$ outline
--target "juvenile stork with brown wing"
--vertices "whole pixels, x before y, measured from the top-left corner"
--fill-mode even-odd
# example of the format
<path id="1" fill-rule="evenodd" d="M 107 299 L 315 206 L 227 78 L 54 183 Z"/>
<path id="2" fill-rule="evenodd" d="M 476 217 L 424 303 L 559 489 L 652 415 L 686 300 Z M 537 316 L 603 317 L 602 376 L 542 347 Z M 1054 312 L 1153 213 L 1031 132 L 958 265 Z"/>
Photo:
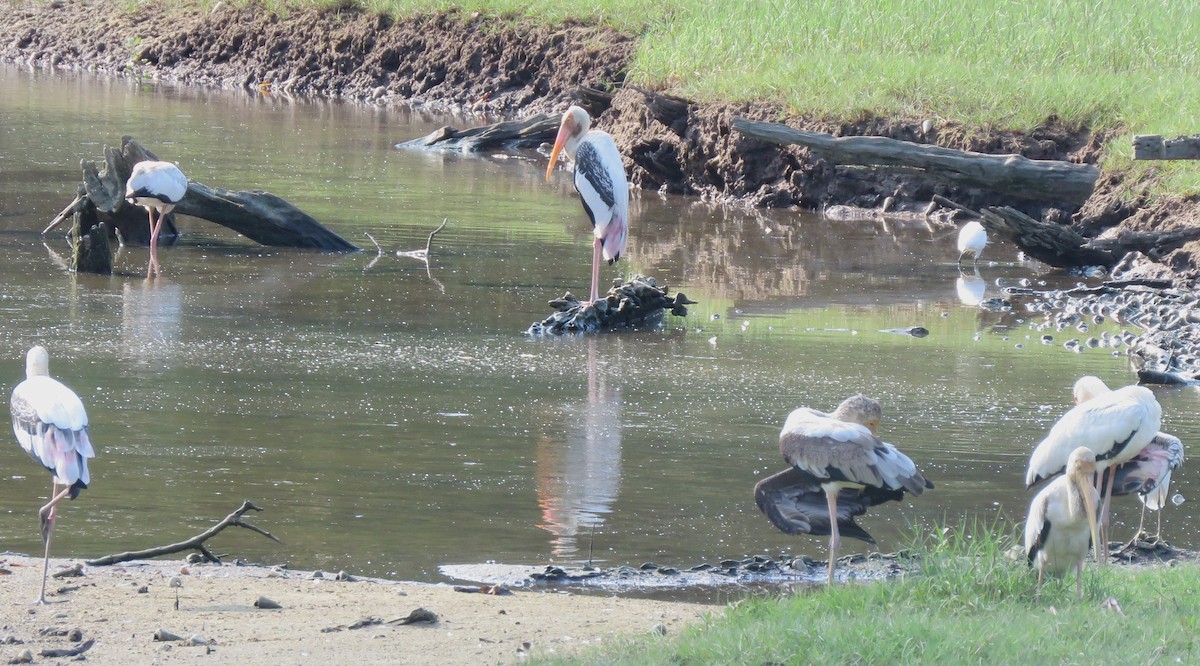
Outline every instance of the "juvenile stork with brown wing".
<path id="1" fill-rule="evenodd" d="M 1077 599 L 1082 599 L 1082 567 L 1087 555 L 1089 543 L 1100 544 L 1096 515 L 1099 496 L 1092 481 L 1097 469 L 1096 454 L 1088 448 L 1081 446 L 1071 452 L 1068 458 L 1066 474 L 1058 477 L 1036 494 L 1030 505 L 1024 533 L 1025 550 L 1030 564 L 1036 567 L 1038 574 L 1037 587 L 1039 594 L 1046 571 L 1062 575 L 1072 567 L 1077 571 Z"/>
<path id="2" fill-rule="evenodd" d="M 913 461 L 892 445 L 879 439 L 876 433 L 882 413 L 881 403 L 865 396 L 857 395 L 844 400 L 832 414 L 808 408 L 795 409 L 788 417 L 780 435 L 780 451 L 791 467 L 761 480 L 755 487 L 755 501 L 775 526 L 787 534 L 829 535 L 828 583 L 832 583 L 841 534 L 873 544 L 875 540 L 854 521 L 870 507 L 890 500 L 901 501 L 906 491 L 916 496 L 933 487 L 918 471 Z"/>

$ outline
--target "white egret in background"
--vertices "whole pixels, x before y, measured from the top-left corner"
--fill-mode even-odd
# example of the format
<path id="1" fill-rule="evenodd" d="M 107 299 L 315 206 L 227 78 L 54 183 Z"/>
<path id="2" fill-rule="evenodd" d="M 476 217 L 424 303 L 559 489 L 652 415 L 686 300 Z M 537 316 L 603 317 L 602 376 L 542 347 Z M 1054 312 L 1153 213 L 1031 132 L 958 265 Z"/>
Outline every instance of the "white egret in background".
<path id="1" fill-rule="evenodd" d="M 559 154 L 562 150 L 575 161 L 574 184 L 593 226 L 593 251 L 592 276 L 589 303 L 599 300 L 599 274 L 601 257 L 611 264 L 620 258 L 626 247 L 629 228 L 629 188 L 621 156 L 610 134 L 597 130 L 589 130 L 591 119 L 585 110 L 573 105 L 564 113 L 545 177 L 549 181 Z"/>
<path id="2" fill-rule="evenodd" d="M 188 187 L 188 180 L 177 166 L 169 162 L 147 160 L 136 164 L 127 183 L 125 198 L 130 204 L 142 206 L 147 210 L 150 230 L 150 264 L 147 277 L 158 274 L 157 253 L 157 242 L 164 216 L 172 211 L 185 195 Z"/>
<path id="3" fill-rule="evenodd" d="M 43 578 L 38 603 L 44 604 L 50 546 L 59 502 L 65 498 L 75 499 L 89 484 L 87 460 L 95 455 L 88 434 L 88 418 L 82 401 L 71 389 L 48 375 L 48 352 L 41 346 L 34 346 L 28 351 L 26 361 L 26 379 L 14 389 L 10 403 L 14 434 L 24 450 L 36 461 L 53 474 L 51 500 L 39 510 L 41 532 L 45 548 Z"/>
<path id="4" fill-rule="evenodd" d="M 957 240 L 957 247 L 960 254 L 957 262 L 961 266 L 963 257 L 968 253 L 973 253 L 973 261 L 976 265 L 979 257 L 988 241 L 986 230 L 980 222 L 971 220 L 960 229 Z"/>
<path id="5" fill-rule="evenodd" d="M 1077 577 L 1077 599 L 1082 599 L 1082 567 L 1088 551 L 1089 543 L 1101 544 L 1096 517 L 1098 497 L 1093 481 L 1097 466 L 1096 456 L 1089 448 L 1081 446 L 1073 450 L 1068 457 L 1066 474 L 1057 478 L 1036 494 L 1030 505 L 1024 532 L 1024 544 L 1029 563 L 1036 567 L 1038 575 L 1037 589 L 1040 594 L 1045 573 L 1064 574 L 1071 568 L 1075 569 Z"/>
<path id="6" fill-rule="evenodd" d="M 1026 476 L 1027 487 L 1031 487 L 1041 480 L 1050 478 L 1065 470 L 1069 455 L 1080 446 L 1090 449 L 1095 455 L 1098 472 L 1108 474 L 1107 488 L 1100 511 L 1100 526 L 1102 540 L 1096 549 L 1097 556 L 1104 554 L 1101 561 L 1107 561 L 1107 515 L 1111 499 L 1114 468 L 1134 458 L 1157 435 L 1161 422 L 1161 408 L 1151 391 L 1144 387 L 1133 385 L 1112 391 L 1076 405 L 1057 421 L 1047 435 L 1035 448 L 1031 455 Z"/>
<path id="7" fill-rule="evenodd" d="M 1159 431 L 1152 440 L 1132 459 L 1116 467 L 1112 484 L 1114 495 L 1136 493 L 1143 506 L 1135 539 L 1143 533 L 1145 509 L 1158 512 L 1157 530 L 1153 538 L 1157 540 L 1161 539 L 1161 510 L 1168 500 L 1172 472 L 1181 466 L 1184 458 L 1183 443 L 1179 438 Z M 1073 388 L 1073 394 L 1076 404 L 1085 402 L 1095 397 L 1109 393 L 1111 389 L 1099 378 L 1091 375 L 1078 379 Z"/>
<path id="8" fill-rule="evenodd" d="M 780 452 L 792 467 L 761 480 L 754 488 L 756 503 L 776 527 L 788 534 L 829 535 L 828 583 L 832 583 L 841 534 L 875 544 L 874 539 L 853 520 L 871 506 L 892 500 L 901 501 L 905 491 L 917 496 L 933 485 L 920 474 L 912 460 L 890 444 L 879 439 L 876 434 L 882 412 L 881 403 L 865 396 L 857 395 L 844 400 L 832 414 L 808 408 L 795 409 L 788 417 L 780 435 Z"/>

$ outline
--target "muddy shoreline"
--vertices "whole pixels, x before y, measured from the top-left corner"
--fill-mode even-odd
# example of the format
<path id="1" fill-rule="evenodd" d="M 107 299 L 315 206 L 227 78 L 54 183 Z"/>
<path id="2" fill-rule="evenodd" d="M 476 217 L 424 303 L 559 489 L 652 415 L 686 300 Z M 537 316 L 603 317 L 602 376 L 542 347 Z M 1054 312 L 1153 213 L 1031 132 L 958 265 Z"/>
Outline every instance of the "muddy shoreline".
<path id="1" fill-rule="evenodd" d="M 545 27 L 460 12 L 391 18 L 351 8 L 293 10 L 282 16 L 256 5 L 235 7 L 220 2 L 209 12 L 178 6 L 140 5 L 135 8 L 105 0 L 81 2 L 0 3 L 0 60 L 35 67 L 57 67 L 118 77 L 247 90 L 253 94 L 322 97 L 376 105 L 404 105 L 462 114 L 479 123 L 561 110 L 567 103 L 582 99 L 622 149 L 633 187 L 756 206 L 816 210 L 837 206 L 917 211 L 938 194 L 974 209 L 1009 204 L 1036 219 L 1069 225 L 1087 237 L 1200 225 L 1200 207 L 1182 198 L 1148 202 L 1142 185 L 1121 174 L 1106 174 L 1083 206 L 1019 200 L 917 174 L 835 165 L 801 147 L 779 147 L 747 139 L 731 129 L 734 116 L 775 122 L 787 114 L 773 104 L 701 103 L 624 84 L 636 46 L 635 38 L 606 28 L 579 24 Z M 791 116 L 787 125 L 841 136 L 872 135 L 983 153 L 1011 153 L 1030 158 L 1097 164 L 1108 137 L 1068 128 L 1053 118 L 1026 134 L 917 118 L 818 119 Z M 1152 259 L 1174 278 L 1189 281 L 1199 276 L 1199 240 Z"/>

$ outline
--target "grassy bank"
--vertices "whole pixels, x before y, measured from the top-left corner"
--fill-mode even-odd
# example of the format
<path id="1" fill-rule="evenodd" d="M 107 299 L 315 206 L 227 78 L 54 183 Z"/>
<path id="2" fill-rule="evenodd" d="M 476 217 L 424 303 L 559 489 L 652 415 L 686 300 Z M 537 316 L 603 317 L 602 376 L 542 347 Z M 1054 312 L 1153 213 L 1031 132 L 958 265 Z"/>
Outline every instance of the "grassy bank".
<path id="1" fill-rule="evenodd" d="M 1108 168 L 1131 168 L 1131 135 L 1148 132 L 1174 136 L 1200 131 L 1194 122 L 1200 115 L 1200 53 L 1194 48 L 1194 35 L 1200 34 L 1200 5 L 1182 0 L 994 0 L 969 4 L 948 0 L 780 0 L 750 3 L 714 3 L 707 0 L 598 0 L 589 3 L 543 0 L 263 0 L 270 8 L 358 6 L 399 16 L 455 8 L 499 16 L 530 18 L 552 24 L 572 19 L 602 23 L 642 37 L 630 77 L 636 83 L 659 86 L 699 101 L 777 101 L 796 114 L 852 120 L 869 113 L 887 117 L 948 120 L 970 126 L 1030 130 L 1054 115 L 1072 127 L 1113 132 Z M 1170 192 L 1200 193 L 1200 178 L 1190 166 L 1158 163 Z M 190 0 L 163 0 L 186 5 Z"/>
<path id="2" fill-rule="evenodd" d="M 1014 539 L 983 530 L 950 532 L 916 546 L 924 572 L 898 581 L 837 585 L 833 588 L 748 601 L 728 610 L 724 616 L 670 638 L 648 637 L 559 663 L 622 664 L 845 664 L 1194 663 L 1200 656 L 1200 601 L 1194 593 L 1200 583 L 1200 568 L 1193 564 L 1145 569 L 1112 565 L 1100 571 L 1090 562 L 1085 570 L 1084 601 L 1076 602 L 1074 579 L 1051 581 L 1036 598 L 1035 577 L 1026 566 L 1005 556 Z"/>

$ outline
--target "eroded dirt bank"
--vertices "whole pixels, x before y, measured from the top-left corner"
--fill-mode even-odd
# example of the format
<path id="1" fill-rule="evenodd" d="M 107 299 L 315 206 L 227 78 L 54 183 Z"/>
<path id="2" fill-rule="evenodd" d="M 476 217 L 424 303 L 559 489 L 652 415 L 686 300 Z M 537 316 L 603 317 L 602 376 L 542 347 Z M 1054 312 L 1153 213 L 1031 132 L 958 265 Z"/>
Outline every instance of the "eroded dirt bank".
<path id="1" fill-rule="evenodd" d="M 603 28 L 575 24 L 552 28 L 488 19 L 467 13 L 391 18 L 355 10 L 296 10 L 280 16 L 258 6 L 238 7 L 219 4 L 210 12 L 147 4 L 131 10 L 106 0 L 79 2 L 54 1 L 46 3 L 0 3 L 0 59 L 31 65 L 89 70 L 116 76 L 159 79 L 276 94 L 334 97 L 368 103 L 425 105 L 509 117 L 556 110 L 578 98 L 582 86 L 616 93 L 591 106 L 600 113 L 596 124 L 612 133 L 627 158 L 633 186 L 716 199 L 735 199 L 752 205 L 820 209 L 836 204 L 875 208 L 890 198 L 897 206 L 921 207 L 937 193 L 974 208 L 1009 204 L 1038 219 L 1073 225 L 1087 236 L 1200 225 L 1196 203 L 1177 199 L 1150 204 L 1118 174 L 1103 178 L 1092 198 L 1080 208 L 1048 202 L 1026 202 L 909 173 L 836 166 L 800 147 L 780 148 L 744 138 L 730 127 L 735 116 L 775 121 L 780 109 L 766 104 L 699 104 L 622 85 L 635 47 L 634 38 Z M 1106 137 L 1071 130 L 1052 120 L 1026 135 L 916 119 L 859 119 L 843 122 L 792 117 L 786 122 L 795 127 L 846 135 L 874 135 L 988 153 L 1016 153 L 1030 158 L 1095 163 Z M 1151 257 L 1175 276 L 1196 277 L 1199 241 Z"/>

